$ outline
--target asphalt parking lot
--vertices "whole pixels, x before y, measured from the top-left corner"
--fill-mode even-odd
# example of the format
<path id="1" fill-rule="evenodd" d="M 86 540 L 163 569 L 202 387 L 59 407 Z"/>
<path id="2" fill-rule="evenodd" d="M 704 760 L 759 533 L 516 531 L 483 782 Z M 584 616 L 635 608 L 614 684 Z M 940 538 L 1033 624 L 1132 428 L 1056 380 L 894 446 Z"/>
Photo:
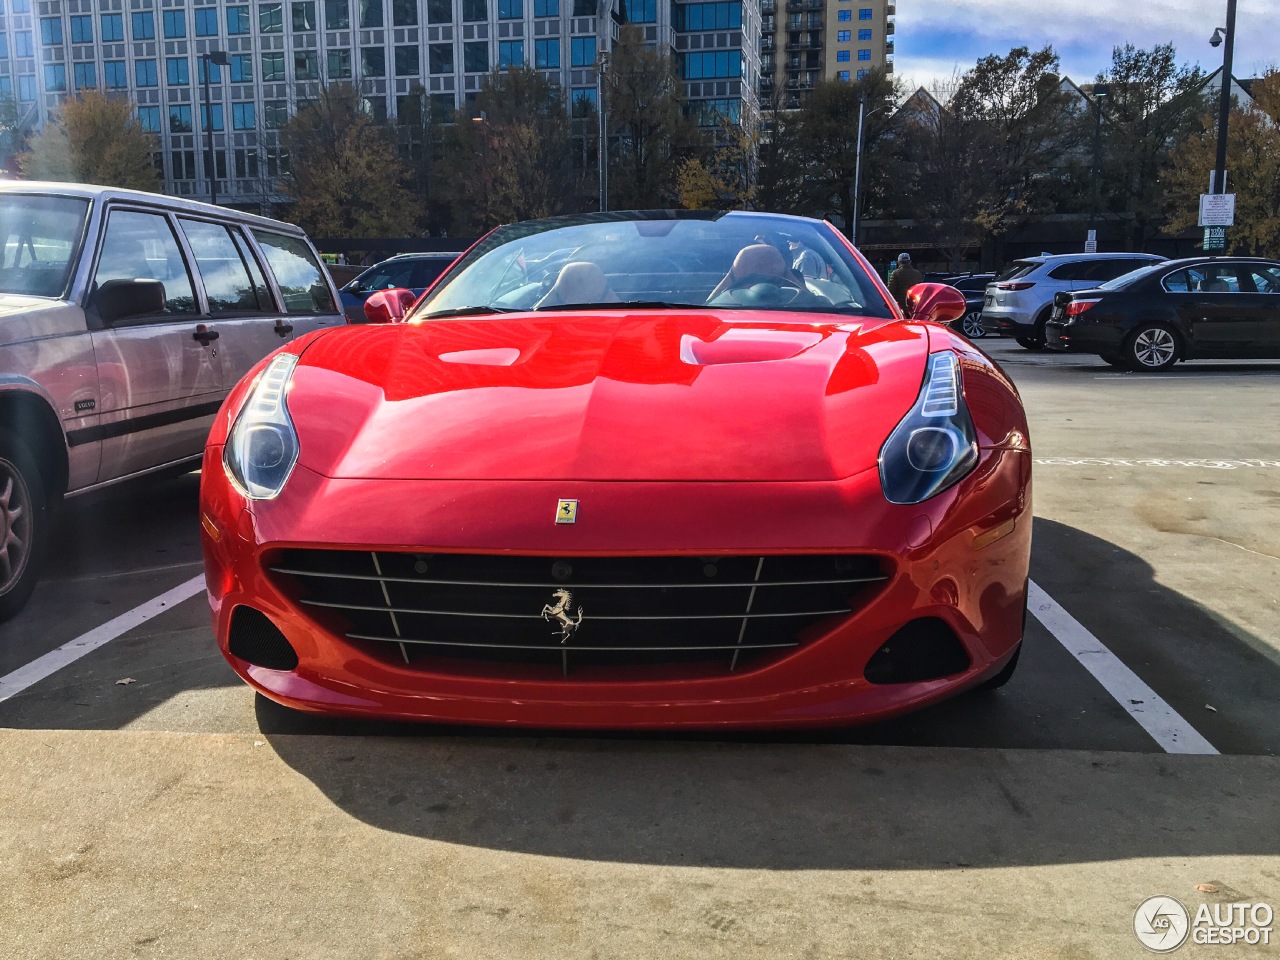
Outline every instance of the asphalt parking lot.
<path id="1" fill-rule="evenodd" d="M 1280 901 L 1280 433 L 1275 424 L 1280 363 L 1189 363 L 1161 375 L 1119 373 L 1095 358 L 1038 354 L 992 339 L 980 342 L 1016 380 L 1029 412 L 1035 458 L 1034 600 L 1019 674 L 999 693 L 965 696 L 908 718 L 849 731 L 732 737 L 564 736 L 316 720 L 258 701 L 215 652 L 200 584 L 195 475 L 70 501 L 61 537 L 30 607 L 0 629 L 0 864 L 13 887 L 0 906 L 0 957 L 489 957 L 650 956 L 823 957 L 1116 957 L 1144 955 L 1133 933 L 1134 910 L 1146 897 L 1167 893 L 1187 904 Z M 1187 946 L 1181 953 L 1280 957 L 1280 945 Z"/>

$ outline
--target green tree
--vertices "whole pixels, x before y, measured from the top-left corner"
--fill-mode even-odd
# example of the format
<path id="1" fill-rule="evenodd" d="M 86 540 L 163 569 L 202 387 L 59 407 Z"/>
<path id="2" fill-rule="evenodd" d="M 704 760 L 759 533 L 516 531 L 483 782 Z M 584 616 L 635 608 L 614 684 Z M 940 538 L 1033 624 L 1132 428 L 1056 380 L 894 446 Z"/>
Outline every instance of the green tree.
<path id="1" fill-rule="evenodd" d="M 671 56 L 647 48 L 640 28 L 630 24 L 621 29 L 607 76 L 605 105 L 609 139 L 609 206 L 613 209 L 662 207 L 671 203 L 677 194 L 676 176 L 682 160 L 700 153 L 704 139 L 695 120 L 684 114 L 683 85 Z"/>
<path id="2" fill-rule="evenodd" d="M 316 98 L 298 110 L 281 131 L 281 145 L 289 152 L 290 164 L 282 187 L 291 200 L 291 217 L 315 237 L 394 237 L 416 234 L 421 205 L 414 193 L 405 186 L 410 176 L 397 151 L 394 135 L 388 123 L 376 121 L 364 108 L 360 92 L 351 84 L 335 83 L 318 89 Z"/>
<path id="3" fill-rule="evenodd" d="M 586 189 L 583 171 L 574 166 L 570 122 L 561 90 L 540 73 L 525 66 L 491 73 L 476 98 L 473 118 L 460 117 L 448 135 L 441 167 L 445 188 L 451 200 L 456 226 L 469 231 L 481 231 L 505 222 L 545 217 L 582 209 Z"/>
<path id="4" fill-rule="evenodd" d="M 19 156 L 19 166 L 24 176 L 32 179 L 96 184 L 153 191 L 159 189 L 162 182 L 151 156 L 160 148 L 156 136 L 143 130 L 130 100 L 106 96 L 90 89 L 67 99 L 57 108 L 43 130 L 31 137 L 28 151 Z"/>
<path id="5" fill-rule="evenodd" d="M 1234 252 L 1275 258 L 1280 256 L 1280 71 L 1273 70 L 1252 84 L 1253 107 L 1233 109 L 1229 118 L 1227 164 L 1230 175 L 1230 191 L 1236 194 L 1235 225 L 1226 231 Z M 1203 112 L 1194 131 L 1171 151 L 1171 162 L 1160 182 L 1166 196 L 1167 232 L 1175 233 L 1198 225 L 1199 197 L 1207 189 L 1207 173 L 1215 167 L 1217 143 L 1217 112 Z"/>

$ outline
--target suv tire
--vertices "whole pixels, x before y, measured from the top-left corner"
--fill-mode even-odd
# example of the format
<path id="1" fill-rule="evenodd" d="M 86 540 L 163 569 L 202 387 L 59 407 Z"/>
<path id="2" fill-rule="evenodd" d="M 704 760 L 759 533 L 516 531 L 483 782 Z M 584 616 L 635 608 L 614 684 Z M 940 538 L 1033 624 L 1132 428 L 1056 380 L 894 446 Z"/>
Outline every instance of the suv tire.
<path id="1" fill-rule="evenodd" d="M 37 462 L 26 446 L 10 433 L 0 431 L 0 621 L 8 620 L 23 608 L 35 587 L 44 553 L 49 540 L 50 516 L 43 479 Z"/>

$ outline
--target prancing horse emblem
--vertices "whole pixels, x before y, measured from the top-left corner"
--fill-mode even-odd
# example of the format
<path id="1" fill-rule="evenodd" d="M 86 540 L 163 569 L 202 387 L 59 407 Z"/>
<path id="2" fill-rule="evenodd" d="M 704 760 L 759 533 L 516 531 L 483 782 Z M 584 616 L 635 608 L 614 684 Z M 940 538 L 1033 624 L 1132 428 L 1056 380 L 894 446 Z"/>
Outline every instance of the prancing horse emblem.
<path id="1" fill-rule="evenodd" d="M 572 595 L 568 590 L 559 589 L 554 592 L 553 597 L 557 602 L 553 604 L 545 604 L 540 614 L 545 621 L 554 618 L 559 621 L 561 644 L 566 643 L 582 623 L 584 611 L 580 605 L 577 609 L 575 621 L 573 617 Z"/>

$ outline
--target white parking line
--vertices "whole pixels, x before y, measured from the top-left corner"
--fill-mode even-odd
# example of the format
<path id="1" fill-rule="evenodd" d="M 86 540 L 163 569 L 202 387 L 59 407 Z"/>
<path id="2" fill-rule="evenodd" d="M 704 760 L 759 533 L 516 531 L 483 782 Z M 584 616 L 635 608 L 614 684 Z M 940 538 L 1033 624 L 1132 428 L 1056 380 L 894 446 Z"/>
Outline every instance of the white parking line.
<path id="1" fill-rule="evenodd" d="M 195 596 L 204 590 L 204 575 L 199 575 L 95 628 L 8 674 L 0 678 L 0 704 L 13 697 L 61 669 L 185 600 Z"/>
<path id="2" fill-rule="evenodd" d="M 1167 753 L 1218 755 L 1218 751 L 1178 713 L 1090 632 L 1036 584 L 1031 582 L 1029 588 L 1029 611 Z"/>

